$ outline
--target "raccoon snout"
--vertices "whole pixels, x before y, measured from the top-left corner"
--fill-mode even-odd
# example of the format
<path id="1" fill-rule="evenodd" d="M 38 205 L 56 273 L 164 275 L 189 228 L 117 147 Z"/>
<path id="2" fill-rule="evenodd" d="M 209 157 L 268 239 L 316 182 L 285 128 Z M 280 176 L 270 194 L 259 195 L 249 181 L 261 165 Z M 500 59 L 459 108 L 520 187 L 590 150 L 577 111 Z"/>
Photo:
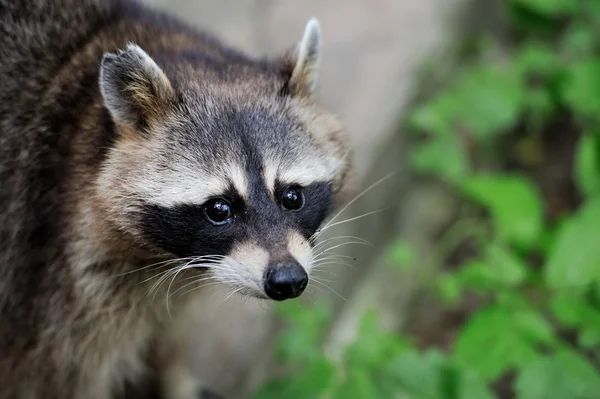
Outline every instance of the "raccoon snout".
<path id="1" fill-rule="evenodd" d="M 264 280 L 264 289 L 269 298 L 279 301 L 295 298 L 301 295 L 308 283 L 308 275 L 304 268 L 299 263 L 294 260 L 287 261 L 269 265 L 265 273 Z"/>

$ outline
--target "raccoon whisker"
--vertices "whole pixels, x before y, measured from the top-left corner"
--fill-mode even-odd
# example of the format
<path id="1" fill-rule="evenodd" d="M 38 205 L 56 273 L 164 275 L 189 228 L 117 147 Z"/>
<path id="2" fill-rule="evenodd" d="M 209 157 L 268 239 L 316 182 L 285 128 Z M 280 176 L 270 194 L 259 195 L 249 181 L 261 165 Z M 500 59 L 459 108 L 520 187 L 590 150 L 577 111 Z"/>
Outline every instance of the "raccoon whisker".
<path id="1" fill-rule="evenodd" d="M 336 281 L 328 279 L 327 279 L 322 276 L 318 275 L 315 274 L 313 278 L 316 280 L 318 277 L 318 280 L 322 282 L 333 283 Z M 321 271 L 323 271 L 322 269 Z"/>
<path id="2" fill-rule="evenodd" d="M 328 254 L 319 253 L 318 255 L 313 258 L 312 262 L 315 263 L 330 259 L 350 259 L 354 260 L 355 258 L 350 256 L 338 254 Z"/>
<path id="3" fill-rule="evenodd" d="M 221 263 L 214 263 L 214 259 L 211 263 L 194 263 L 198 261 L 196 259 L 180 267 L 176 272 L 172 274 L 171 280 L 167 288 L 166 297 L 166 302 L 167 312 L 170 318 L 169 301 L 170 297 L 169 293 L 172 286 L 179 273 L 185 270 L 201 267 L 217 268 L 219 267 L 214 265 Z"/>
<path id="4" fill-rule="evenodd" d="M 319 231 L 319 234 L 321 234 L 328 229 L 332 227 L 333 227 L 363 218 L 374 214 L 379 213 L 391 208 L 393 206 L 388 206 L 386 207 L 378 210 L 372 211 L 350 218 L 331 224 L 330 224 L 323 228 Z"/>
<path id="5" fill-rule="evenodd" d="M 229 299 L 231 297 L 242 290 L 245 287 L 240 287 L 230 292 L 215 308 L 216 309 L 223 303 Z"/>
<path id="6" fill-rule="evenodd" d="M 253 297 L 252 299 L 260 306 L 263 311 L 268 312 L 271 308 L 271 304 L 265 301 L 260 298 Z"/>
<path id="7" fill-rule="evenodd" d="M 182 267 L 181 264 L 180 266 L 176 266 L 170 269 L 158 273 L 153 276 L 142 281 L 142 283 L 144 283 L 170 271 L 178 267 Z M 209 259 L 207 261 L 202 263 L 203 267 L 209 267 L 206 265 L 211 265 L 212 268 L 220 263 L 220 261 L 216 259 L 215 260 Z M 184 264 L 183 267 L 189 265 L 194 263 L 192 262 L 196 262 L 200 259 L 198 258 L 193 258 L 192 260 Z"/>
<path id="8" fill-rule="evenodd" d="M 338 293 L 332 288 L 326 284 L 317 279 L 313 277 L 309 279 L 309 281 L 313 281 L 316 283 L 317 283 L 326 288 L 343 300 L 346 302 L 348 300 Z"/>
<path id="9" fill-rule="evenodd" d="M 144 283 L 150 280 L 160 276 L 160 278 L 152 285 L 148 291 L 147 295 L 151 295 L 154 290 L 158 290 L 158 287 L 162 284 L 163 280 L 166 280 L 173 272 L 178 270 L 178 266 L 175 266 L 163 272 L 160 272 L 150 278 L 143 281 L 141 282 Z"/>
<path id="10" fill-rule="evenodd" d="M 370 191 L 390 178 L 399 172 L 392 172 L 377 181 L 366 188 L 358 194 L 350 201 L 337 213 L 333 217 L 325 226 L 317 231 L 313 236 L 317 237 L 327 228 L 333 223 L 333 221 L 349 208 L 352 204 L 365 195 Z"/>
<path id="11" fill-rule="evenodd" d="M 217 280 L 216 281 L 212 281 L 208 283 L 203 284 L 197 287 L 193 287 L 190 289 L 180 294 L 180 297 L 184 296 L 194 291 L 202 289 L 206 287 L 218 285 L 223 284 L 221 281 Z"/>
<path id="12" fill-rule="evenodd" d="M 321 256 L 321 255 L 325 254 L 330 251 L 343 246 L 356 244 L 357 245 L 370 245 L 360 241 L 348 241 L 343 243 L 328 247 L 320 251 L 315 257 Z"/>
<path id="13" fill-rule="evenodd" d="M 339 265 L 347 267 L 354 270 L 355 266 L 353 265 L 348 263 L 333 259 L 334 260 L 329 260 L 317 263 L 313 265 L 313 270 L 320 271 L 325 271 L 326 269 L 322 268 L 329 265 Z M 335 273 L 331 275 L 335 276 Z"/>
<path id="14" fill-rule="evenodd" d="M 323 293 L 327 292 L 322 288 L 324 287 L 318 286 L 313 286 L 314 290 L 310 288 L 308 286 L 306 289 L 307 291 L 316 296 L 319 294 L 317 293 Z M 317 292 L 316 290 L 318 289 L 319 291 Z M 310 291 L 308 290 L 310 289 Z"/>
<path id="15" fill-rule="evenodd" d="M 181 271 L 186 269 L 193 261 L 193 260 L 183 265 L 173 267 L 164 272 L 162 272 L 152 277 L 153 278 L 157 277 L 158 275 L 163 274 L 155 283 L 150 289 L 148 294 L 152 293 L 153 290 L 155 293 L 152 299 L 153 301 L 155 297 L 159 286 L 166 281 L 173 275 L 177 275 Z"/>
<path id="16" fill-rule="evenodd" d="M 360 243 L 364 245 L 372 246 L 374 245 L 370 242 L 364 239 L 357 237 L 351 237 L 353 238 L 349 238 L 346 242 Z M 335 244 L 333 242 L 329 244 L 331 245 Z M 326 251 L 328 250 L 327 248 Z"/>
<path id="17" fill-rule="evenodd" d="M 158 273 L 152 277 L 146 280 L 153 279 L 159 277 L 157 281 L 151 287 L 148 292 L 148 295 L 152 294 L 152 292 L 157 292 L 160 286 L 161 285 L 168 280 L 171 276 L 189 268 L 188 264 L 183 265 L 174 267 L 167 270 L 163 272 Z M 203 267 L 210 268 L 214 268 L 218 263 L 209 264 L 211 263 L 206 263 Z M 155 297 L 155 293 L 153 297 Z"/>
<path id="18" fill-rule="evenodd" d="M 334 278 L 337 277 L 337 273 L 334 273 L 332 270 L 321 268 L 321 266 L 329 264 L 329 262 L 325 263 L 314 264 L 311 271 L 313 273 L 318 273 L 316 272 L 322 273 L 326 273 Z"/>
<path id="19" fill-rule="evenodd" d="M 350 264 L 336 261 L 332 261 L 330 262 L 326 262 L 319 264 L 315 265 L 314 270 L 319 271 L 329 271 L 323 267 L 332 265 L 334 266 L 338 265 L 347 267 L 354 270 L 354 266 Z M 337 275 L 334 273 L 330 273 L 331 275 L 335 277 Z"/>
<path id="20" fill-rule="evenodd" d="M 171 280 L 167 288 L 166 297 L 166 303 L 167 313 L 169 317 L 170 319 L 171 317 L 169 305 L 169 298 L 170 298 L 169 294 L 171 287 L 177 276 L 181 271 L 188 269 L 191 262 L 182 267 L 174 273 L 173 272 Z"/>
<path id="21" fill-rule="evenodd" d="M 355 257 L 350 255 L 338 254 L 334 253 L 326 254 L 322 251 L 321 251 L 317 254 L 313 255 L 313 261 L 316 260 L 321 259 L 318 257 L 324 256 L 333 257 L 333 256 L 341 258 L 343 258 L 351 260 L 356 260 L 356 258 Z"/>
<path id="22" fill-rule="evenodd" d="M 169 259 L 158 262 L 142 267 L 138 268 L 134 270 L 116 274 L 112 277 L 116 277 L 125 275 L 137 272 L 154 267 L 165 266 L 169 264 L 175 263 L 192 259 L 192 257 L 186 257 L 188 258 Z"/>
<path id="23" fill-rule="evenodd" d="M 315 251 L 317 247 L 318 248 L 326 243 L 336 240 L 341 239 L 352 239 L 357 240 L 371 246 L 373 245 L 368 241 L 359 237 L 353 236 L 337 236 L 335 237 L 329 238 L 319 242 L 312 248 L 314 252 Z"/>
<path id="24" fill-rule="evenodd" d="M 313 290 L 313 287 L 306 287 L 305 292 L 304 298 L 306 298 L 312 304 L 316 303 L 316 299 L 317 294 L 315 290 Z"/>
<path id="25" fill-rule="evenodd" d="M 197 276 L 193 276 L 187 279 L 195 278 L 194 281 L 189 282 L 185 284 L 178 288 L 169 295 L 172 296 L 174 295 L 179 291 L 189 286 L 197 284 L 203 281 L 207 281 L 213 279 L 217 280 L 215 276 L 211 275 L 211 276 L 202 277 L 199 280 Z M 228 276 L 235 277 L 235 274 L 232 273 L 228 274 L 221 274 L 226 277 Z"/>
<path id="26" fill-rule="evenodd" d="M 217 256 L 221 255 L 204 255 L 206 256 L 192 257 L 180 258 L 167 260 L 159 262 L 130 271 L 122 274 L 127 274 L 136 272 L 155 267 L 164 266 L 185 261 L 190 261 L 195 262 L 199 260 L 205 259 L 210 260 L 218 260 Z M 160 273 L 152 277 L 141 282 L 146 282 L 156 277 L 156 276 L 161 274 Z"/>
<path id="27" fill-rule="evenodd" d="M 334 264 L 335 265 L 340 264 L 338 265 L 343 265 L 354 269 L 354 265 L 344 262 L 336 260 L 327 260 L 329 261 L 325 261 L 317 263 L 313 265 L 313 270 L 322 271 L 325 269 L 321 269 L 322 266 Z"/>
<path id="28" fill-rule="evenodd" d="M 241 300 L 241 305 L 242 307 L 246 305 L 250 298 L 250 296 L 245 295 L 241 295 L 243 296 L 240 296 Z"/>

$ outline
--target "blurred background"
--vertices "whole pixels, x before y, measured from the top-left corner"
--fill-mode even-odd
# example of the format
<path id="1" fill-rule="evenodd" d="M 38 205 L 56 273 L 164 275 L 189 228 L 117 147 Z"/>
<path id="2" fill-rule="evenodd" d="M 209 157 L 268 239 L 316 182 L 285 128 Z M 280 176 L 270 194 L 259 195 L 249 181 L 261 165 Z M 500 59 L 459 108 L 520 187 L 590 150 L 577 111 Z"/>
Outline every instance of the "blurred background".
<path id="1" fill-rule="evenodd" d="M 353 139 L 361 189 L 365 191 L 335 221 L 316 250 L 322 261 L 304 299 L 276 305 L 210 292 L 198 313 L 197 332 L 190 344 L 190 360 L 196 373 L 216 390 L 229 398 L 328 398 L 485 399 L 489 398 L 600 399 L 600 4 L 598 0 L 340 0 L 321 1 L 223 0 L 144 0 L 158 8 L 168 10 L 254 56 L 276 55 L 298 43 L 307 20 L 314 16 L 322 22 L 323 46 L 319 94 L 323 103 L 340 115 Z"/>

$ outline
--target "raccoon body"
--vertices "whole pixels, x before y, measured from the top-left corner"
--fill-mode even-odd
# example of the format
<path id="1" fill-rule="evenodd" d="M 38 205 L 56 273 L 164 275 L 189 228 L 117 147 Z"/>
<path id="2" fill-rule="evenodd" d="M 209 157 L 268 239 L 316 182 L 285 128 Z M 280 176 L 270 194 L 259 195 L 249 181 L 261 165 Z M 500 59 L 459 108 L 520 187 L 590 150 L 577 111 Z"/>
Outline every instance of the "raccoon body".
<path id="1" fill-rule="evenodd" d="M 242 295 L 283 301 L 300 296 L 308 282 L 312 260 L 312 239 L 327 216 L 346 199 L 351 173 L 348 141 L 338 120 L 315 101 L 320 43 L 319 23 L 311 19 L 300 42 L 280 57 L 254 59 L 171 17 L 127 0 L 0 0 L 0 399 L 111 398 L 124 394 L 127 384 L 139 386 L 153 380 L 161 397 L 187 399 L 200 397 L 203 387 L 187 370 L 182 360 L 185 341 L 187 312 L 193 312 L 195 294 L 205 282 L 217 282 Z"/>

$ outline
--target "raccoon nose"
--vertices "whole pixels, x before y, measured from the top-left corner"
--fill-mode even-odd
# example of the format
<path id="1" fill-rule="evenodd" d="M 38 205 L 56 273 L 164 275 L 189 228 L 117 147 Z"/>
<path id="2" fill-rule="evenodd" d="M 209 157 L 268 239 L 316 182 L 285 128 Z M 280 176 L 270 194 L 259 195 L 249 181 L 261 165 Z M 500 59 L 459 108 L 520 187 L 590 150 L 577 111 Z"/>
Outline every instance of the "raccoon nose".
<path id="1" fill-rule="evenodd" d="M 303 267 L 294 260 L 269 265 L 265 273 L 264 280 L 264 288 L 267 295 L 273 300 L 282 301 L 300 296 L 306 287 L 308 282 L 308 275 Z"/>

